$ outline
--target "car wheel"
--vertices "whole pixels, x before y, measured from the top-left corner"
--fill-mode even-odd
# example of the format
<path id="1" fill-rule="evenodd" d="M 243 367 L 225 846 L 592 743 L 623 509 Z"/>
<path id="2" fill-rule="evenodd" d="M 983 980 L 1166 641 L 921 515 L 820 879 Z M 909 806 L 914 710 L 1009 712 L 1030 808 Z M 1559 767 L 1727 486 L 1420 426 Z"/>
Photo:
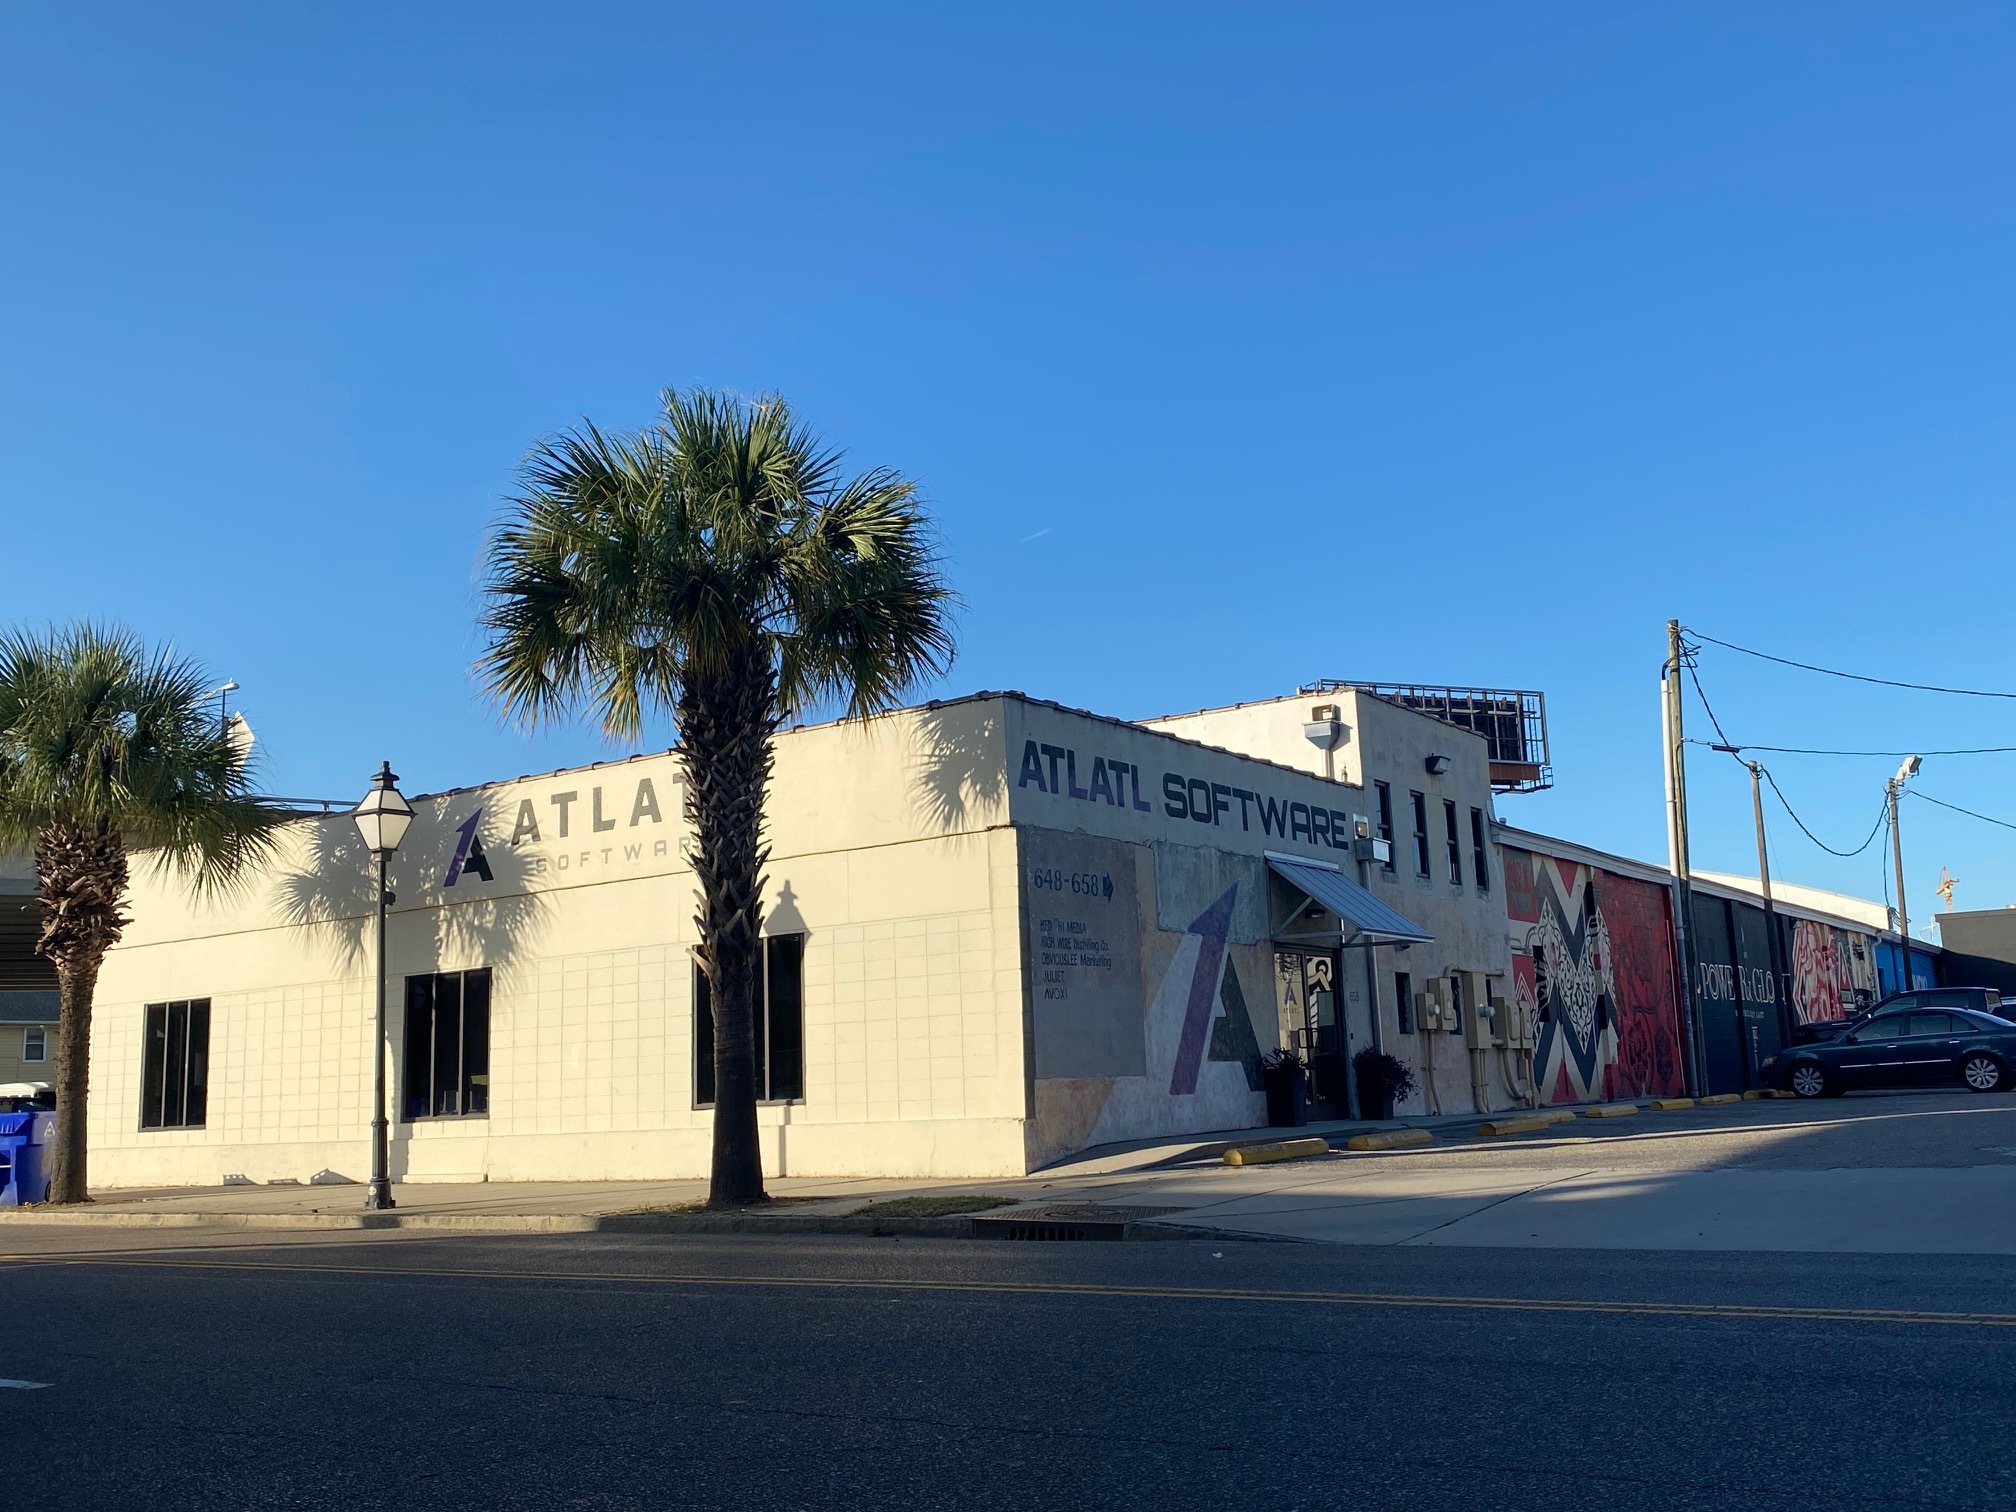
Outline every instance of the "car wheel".
<path id="1" fill-rule="evenodd" d="M 1814 1062 L 1803 1062 L 1794 1066 L 1789 1077 L 1790 1089 L 1799 1097 L 1808 1099 L 1822 1097 L 1830 1091 L 1825 1070 Z"/>
<path id="2" fill-rule="evenodd" d="M 1991 1055 L 1977 1052 L 1964 1057 L 1960 1067 L 1961 1079 L 1969 1089 L 1979 1092 L 1994 1092 L 2003 1089 L 2007 1078 L 2001 1063 Z"/>

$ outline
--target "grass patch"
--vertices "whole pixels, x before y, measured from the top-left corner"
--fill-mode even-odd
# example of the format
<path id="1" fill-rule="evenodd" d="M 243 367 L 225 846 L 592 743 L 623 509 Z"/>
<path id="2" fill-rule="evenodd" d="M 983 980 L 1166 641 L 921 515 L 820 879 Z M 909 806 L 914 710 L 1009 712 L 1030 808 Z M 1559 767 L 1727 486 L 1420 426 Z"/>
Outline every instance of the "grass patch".
<path id="1" fill-rule="evenodd" d="M 959 1194 L 935 1196 L 926 1195 L 897 1198 L 874 1203 L 856 1210 L 848 1216 L 889 1217 L 928 1217 L 949 1216 L 983 1211 L 1012 1204 L 1021 1199 L 987 1194 Z"/>
<path id="2" fill-rule="evenodd" d="M 704 1199 L 682 1203 L 645 1205 L 617 1211 L 613 1216 L 624 1216 L 646 1214 L 698 1214 L 710 1212 L 724 1212 L 734 1214 L 749 1214 L 779 1211 L 801 1204 L 832 1202 L 836 1198 L 830 1196 L 774 1196 L 761 1203 L 726 1209 L 710 1209 Z"/>

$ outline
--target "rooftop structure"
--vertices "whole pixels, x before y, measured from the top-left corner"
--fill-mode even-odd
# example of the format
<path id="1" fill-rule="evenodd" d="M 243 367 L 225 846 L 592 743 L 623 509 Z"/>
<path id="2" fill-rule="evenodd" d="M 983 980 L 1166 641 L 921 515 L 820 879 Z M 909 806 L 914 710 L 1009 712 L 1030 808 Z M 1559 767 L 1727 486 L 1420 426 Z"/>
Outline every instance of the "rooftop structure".
<path id="1" fill-rule="evenodd" d="M 1553 786 L 1543 692 L 1527 690 L 1500 690 L 1423 684 L 1321 679 L 1300 689 L 1305 695 L 1356 689 L 1484 737 L 1489 751 L 1492 785 L 1497 792 L 1534 792 Z"/>

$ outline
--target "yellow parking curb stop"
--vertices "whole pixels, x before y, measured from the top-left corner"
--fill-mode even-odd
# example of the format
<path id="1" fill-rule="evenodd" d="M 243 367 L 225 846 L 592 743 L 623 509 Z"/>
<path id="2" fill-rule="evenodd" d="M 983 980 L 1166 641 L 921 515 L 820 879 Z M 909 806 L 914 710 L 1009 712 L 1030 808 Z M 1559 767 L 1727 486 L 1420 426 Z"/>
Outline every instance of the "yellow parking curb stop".
<path id="1" fill-rule="evenodd" d="M 1351 1137 L 1347 1142 L 1347 1149 L 1354 1151 L 1376 1151 L 1433 1142 L 1434 1135 L 1427 1129 L 1409 1129 L 1363 1134 Z"/>
<path id="2" fill-rule="evenodd" d="M 1699 1105 L 1705 1106 L 1735 1103 L 1743 1100 L 1743 1094 L 1735 1093 L 1705 1095 L 1698 1099 Z"/>
<path id="3" fill-rule="evenodd" d="M 1595 1107 L 1584 1110 L 1584 1116 L 1591 1118 L 1608 1118 L 1634 1115 L 1640 1111 L 1638 1105 L 1633 1103 L 1614 1103 Z"/>
<path id="4" fill-rule="evenodd" d="M 1498 1136 L 1536 1132 L 1556 1126 L 1561 1120 L 1555 1117 L 1537 1116 L 1522 1116 L 1508 1119 L 1494 1120 L 1480 1124 L 1477 1132 L 1483 1136 Z"/>
<path id="5" fill-rule="evenodd" d="M 1230 1147 L 1224 1152 L 1223 1163 L 1234 1166 L 1240 1166 L 1303 1158 L 1329 1153 L 1329 1143 L 1319 1136 L 1282 1141 Z"/>
<path id="6" fill-rule="evenodd" d="M 1679 1097 L 1681 1098 L 1660 1098 L 1652 1100 L 1646 1105 L 1654 1111 L 1677 1111 L 1695 1106 L 1695 1098 Z"/>

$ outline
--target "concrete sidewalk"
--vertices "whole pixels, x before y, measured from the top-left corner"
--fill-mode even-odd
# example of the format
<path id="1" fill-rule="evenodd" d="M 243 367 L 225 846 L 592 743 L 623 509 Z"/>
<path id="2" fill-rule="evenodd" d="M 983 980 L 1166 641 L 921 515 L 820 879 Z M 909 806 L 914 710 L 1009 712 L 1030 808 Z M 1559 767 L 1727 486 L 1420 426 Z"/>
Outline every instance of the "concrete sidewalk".
<path id="1" fill-rule="evenodd" d="M 366 1214 L 363 1185 L 276 1184 L 99 1190 L 88 1207 L 0 1209 L 0 1224 L 37 1222 L 149 1227 L 197 1226 L 302 1228 L 421 1227 L 561 1232 L 637 1226 L 604 1222 L 705 1203 L 708 1183 L 702 1178 L 635 1182 L 395 1183 L 393 1212 Z M 1090 1150 L 1026 1177 L 961 1181 L 888 1178 L 770 1178 L 765 1185 L 776 1203 L 762 1218 L 840 1218 L 889 1198 L 982 1193 L 1025 1205 L 1088 1200 L 1118 1179 L 1217 1161 L 1230 1146 L 1291 1137 L 1322 1136 L 1338 1146 L 1357 1133 L 1411 1127 L 1472 1130 L 1480 1120 L 1475 1114 L 1413 1120 L 1326 1122 L 1286 1129 L 1250 1129 L 1117 1143 Z"/>
<path id="2" fill-rule="evenodd" d="M 984 1195 L 998 1200 L 985 1216 L 1024 1218 L 1054 1206 L 1155 1232 L 1350 1244 L 1973 1253 L 2016 1254 L 2016 1100 L 1933 1092 L 1814 1103 L 1758 1102 L 1574 1121 L 1510 1140 L 1481 1140 L 1476 1115 L 1433 1120 L 1434 1143 L 1368 1154 L 1340 1148 L 1353 1132 L 1430 1123 L 1340 1124 L 1145 1141 L 1093 1151 L 1027 1177 L 964 1181 L 772 1178 L 773 1204 L 742 1214 L 699 1213 L 704 1181 L 399 1185 L 396 1212 L 365 1213 L 362 1186 L 281 1186 L 105 1192 L 89 1208 L 0 1211 L 0 1227 L 55 1224 L 169 1228 L 432 1229 L 502 1232 L 837 1232 L 958 1236 L 970 1231 L 967 1217 L 888 1216 L 862 1210 L 893 1197 Z M 1332 1148 L 1307 1160 L 1229 1167 L 1218 1158 L 1226 1144 L 1320 1134 Z"/>

